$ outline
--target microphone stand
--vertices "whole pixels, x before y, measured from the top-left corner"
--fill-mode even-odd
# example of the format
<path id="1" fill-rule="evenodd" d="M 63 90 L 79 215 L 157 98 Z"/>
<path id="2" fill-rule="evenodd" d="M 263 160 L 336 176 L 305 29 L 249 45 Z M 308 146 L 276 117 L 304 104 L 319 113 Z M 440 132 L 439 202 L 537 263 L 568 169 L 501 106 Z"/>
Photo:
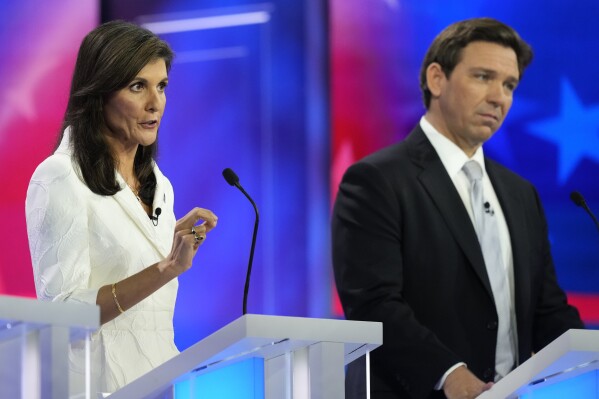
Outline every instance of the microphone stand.
<path id="1" fill-rule="evenodd" d="M 257 234 L 259 222 L 259 213 L 256 205 L 253 200 L 240 184 L 238 176 L 229 168 L 225 168 L 222 173 L 227 183 L 238 188 L 245 196 L 249 200 L 253 207 L 255 212 L 255 220 L 252 240 L 249 259 L 244 290 L 243 305 L 243 315 L 247 314 L 247 304 L 252 266 Z"/>
<path id="2" fill-rule="evenodd" d="M 249 195 L 237 181 L 236 187 L 248 198 L 254 209 L 255 213 L 255 221 L 254 226 L 251 246 L 248 265 L 246 277 L 244 290 L 243 305 L 243 315 L 247 314 L 247 302 L 249 290 L 251 272 L 252 270 L 253 259 L 257 235 L 259 222 L 259 213 L 257 207 L 255 203 Z"/>

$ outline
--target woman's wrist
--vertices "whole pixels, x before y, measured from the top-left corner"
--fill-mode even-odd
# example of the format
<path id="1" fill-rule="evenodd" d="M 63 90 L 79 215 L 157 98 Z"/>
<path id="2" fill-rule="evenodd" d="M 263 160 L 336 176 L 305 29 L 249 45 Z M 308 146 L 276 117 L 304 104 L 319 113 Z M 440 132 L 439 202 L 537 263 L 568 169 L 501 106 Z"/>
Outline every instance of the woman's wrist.
<path id="1" fill-rule="evenodd" d="M 177 269 L 174 260 L 167 258 L 159 262 L 155 265 L 159 273 L 163 276 L 167 277 L 169 280 L 178 276 L 179 273 L 176 272 Z"/>

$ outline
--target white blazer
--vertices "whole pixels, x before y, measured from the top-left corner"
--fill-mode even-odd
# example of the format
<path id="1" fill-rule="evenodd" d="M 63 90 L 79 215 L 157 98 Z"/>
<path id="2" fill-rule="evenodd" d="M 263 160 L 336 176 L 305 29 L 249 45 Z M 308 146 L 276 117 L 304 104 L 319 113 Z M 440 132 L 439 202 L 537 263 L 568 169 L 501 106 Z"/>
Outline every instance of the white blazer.
<path id="1" fill-rule="evenodd" d="M 26 201 L 27 228 L 37 295 L 39 299 L 50 301 L 74 301 L 95 304 L 99 288 L 119 281 L 165 258 L 171 250 L 176 219 L 173 211 L 174 195 L 172 185 L 155 164 L 154 168 L 157 184 L 152 210 L 160 207 L 162 212 L 155 227 L 119 173 L 115 171 L 117 180 L 123 189 L 112 196 L 95 195 L 86 185 L 73 161 L 68 128 L 58 149 L 38 166 L 30 181 Z M 113 320 L 101 326 L 92 338 L 92 371 L 101 392 L 112 392 L 177 354 L 172 321 L 178 285 L 178 280 L 174 279 L 153 294 Z M 71 357 L 72 380 L 80 379 L 84 363 L 84 347 L 73 343 Z"/>

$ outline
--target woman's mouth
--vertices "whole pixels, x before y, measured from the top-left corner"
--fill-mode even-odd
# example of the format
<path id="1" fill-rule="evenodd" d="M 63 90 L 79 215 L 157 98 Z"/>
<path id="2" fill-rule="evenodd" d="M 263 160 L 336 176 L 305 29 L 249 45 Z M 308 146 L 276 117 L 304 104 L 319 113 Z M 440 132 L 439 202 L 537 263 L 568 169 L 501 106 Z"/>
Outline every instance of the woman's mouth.
<path id="1" fill-rule="evenodd" d="M 158 125 L 158 121 L 156 120 L 149 120 L 147 121 L 141 122 L 140 125 L 147 129 L 153 129 L 157 127 Z"/>

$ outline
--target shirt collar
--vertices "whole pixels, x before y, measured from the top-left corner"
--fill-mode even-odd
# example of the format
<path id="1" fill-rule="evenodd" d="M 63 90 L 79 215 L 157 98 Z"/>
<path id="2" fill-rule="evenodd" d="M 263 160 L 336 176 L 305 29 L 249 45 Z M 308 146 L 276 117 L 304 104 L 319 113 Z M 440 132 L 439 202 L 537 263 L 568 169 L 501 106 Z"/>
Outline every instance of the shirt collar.
<path id="1" fill-rule="evenodd" d="M 425 116 L 422 116 L 420 120 L 420 126 L 428 139 L 431 143 L 441 160 L 450 177 L 453 178 L 460 172 L 464 164 L 470 160 L 474 160 L 479 163 L 483 171 L 483 176 L 486 174 L 483 147 L 479 147 L 472 157 L 470 158 L 452 141 L 442 134 L 427 120 Z"/>
<path id="2" fill-rule="evenodd" d="M 58 147 L 55 152 L 55 153 L 59 153 L 68 155 L 72 155 L 72 150 L 70 142 L 71 128 L 69 125 L 64 131 L 61 141 Z"/>

